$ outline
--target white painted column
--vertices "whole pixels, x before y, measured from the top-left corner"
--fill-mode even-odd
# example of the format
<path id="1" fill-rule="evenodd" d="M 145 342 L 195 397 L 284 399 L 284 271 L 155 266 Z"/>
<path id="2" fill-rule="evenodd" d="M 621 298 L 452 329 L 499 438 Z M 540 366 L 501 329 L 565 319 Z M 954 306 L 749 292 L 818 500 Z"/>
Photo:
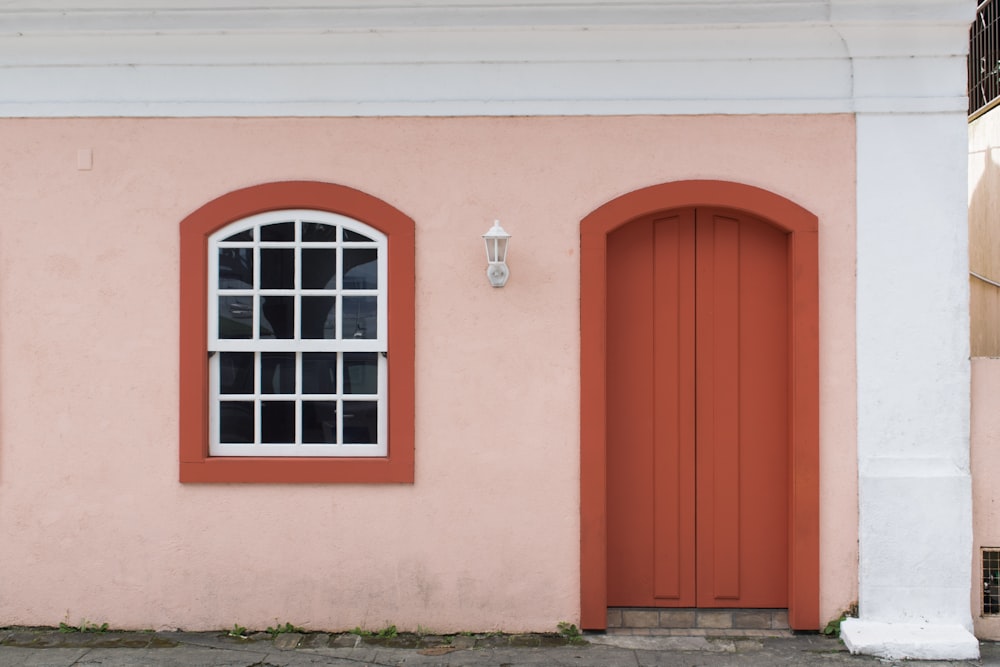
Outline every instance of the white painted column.
<path id="1" fill-rule="evenodd" d="M 971 481 L 969 463 L 969 377 L 966 176 L 966 120 L 963 112 L 898 114 L 864 113 L 857 116 L 858 205 L 857 236 L 857 340 L 859 499 L 859 619 L 844 621 L 841 636 L 852 651 L 897 658 L 966 659 L 979 657 L 978 643 L 972 633 L 969 593 L 972 557 Z"/>

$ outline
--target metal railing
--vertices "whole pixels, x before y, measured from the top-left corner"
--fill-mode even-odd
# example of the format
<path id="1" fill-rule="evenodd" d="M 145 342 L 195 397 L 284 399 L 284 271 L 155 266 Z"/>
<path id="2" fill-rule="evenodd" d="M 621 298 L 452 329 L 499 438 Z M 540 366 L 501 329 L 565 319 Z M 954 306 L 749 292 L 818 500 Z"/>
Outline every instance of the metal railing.
<path id="1" fill-rule="evenodd" d="M 969 116 L 974 117 L 984 113 L 1000 102 L 1000 0 L 981 0 L 978 5 L 975 20 L 970 29 L 970 51 L 968 61 L 968 82 Z"/>
<path id="2" fill-rule="evenodd" d="M 1000 283 L 992 280 L 976 272 L 970 271 L 970 275 L 975 278 L 987 284 L 991 285 L 995 287 L 1000 288 Z"/>

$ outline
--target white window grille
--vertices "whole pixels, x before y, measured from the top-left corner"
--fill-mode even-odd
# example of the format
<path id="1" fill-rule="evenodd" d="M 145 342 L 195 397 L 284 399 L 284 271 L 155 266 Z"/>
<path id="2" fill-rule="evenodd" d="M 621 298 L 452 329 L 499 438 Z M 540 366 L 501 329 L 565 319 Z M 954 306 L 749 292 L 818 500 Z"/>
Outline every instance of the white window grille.
<path id="1" fill-rule="evenodd" d="M 337 214 L 308 210 L 284 210 L 264 213 L 239 220 L 212 234 L 208 244 L 209 289 L 208 326 L 210 401 L 210 456 L 386 456 L 386 388 L 387 372 L 386 235 L 360 222 Z"/>

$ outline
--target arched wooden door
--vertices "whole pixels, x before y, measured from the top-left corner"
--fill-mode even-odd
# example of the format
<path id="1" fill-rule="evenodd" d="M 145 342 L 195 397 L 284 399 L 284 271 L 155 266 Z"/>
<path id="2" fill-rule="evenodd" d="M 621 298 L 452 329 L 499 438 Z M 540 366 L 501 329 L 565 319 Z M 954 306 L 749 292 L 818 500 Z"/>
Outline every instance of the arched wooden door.
<path id="1" fill-rule="evenodd" d="M 581 221 L 581 625 L 587 629 L 604 629 L 610 606 L 788 607 L 790 627 L 802 630 L 819 629 L 818 292 L 817 218 L 784 197 L 751 186 L 721 181 L 683 181 L 647 187 L 611 200 Z"/>
<path id="2" fill-rule="evenodd" d="M 634 607 L 786 607 L 788 603 L 788 233 L 742 212 L 700 206 L 654 214 L 631 222 L 610 233 L 607 240 L 607 419 L 608 605 Z"/>

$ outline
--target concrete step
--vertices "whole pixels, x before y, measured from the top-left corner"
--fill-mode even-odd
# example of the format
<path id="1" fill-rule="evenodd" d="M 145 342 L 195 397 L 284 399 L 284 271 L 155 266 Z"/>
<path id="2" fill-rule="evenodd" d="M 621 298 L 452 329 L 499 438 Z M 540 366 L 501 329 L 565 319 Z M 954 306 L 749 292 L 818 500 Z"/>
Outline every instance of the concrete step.
<path id="1" fill-rule="evenodd" d="M 701 609 L 679 608 L 608 608 L 607 634 L 687 636 L 770 637 L 790 636 L 793 632 L 789 629 L 787 609 Z"/>

